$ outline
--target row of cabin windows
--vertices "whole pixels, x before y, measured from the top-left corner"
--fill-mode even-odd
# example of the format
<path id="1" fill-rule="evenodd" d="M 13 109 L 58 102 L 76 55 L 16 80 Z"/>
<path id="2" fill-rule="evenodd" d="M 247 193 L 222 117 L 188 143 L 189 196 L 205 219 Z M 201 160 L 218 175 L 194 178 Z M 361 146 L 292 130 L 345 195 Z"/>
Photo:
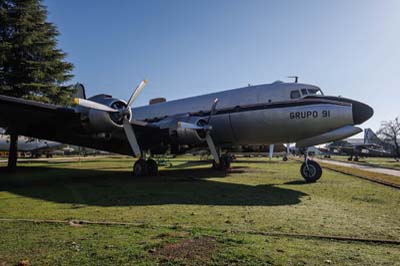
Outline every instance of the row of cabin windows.
<path id="1" fill-rule="evenodd" d="M 293 90 L 290 95 L 291 99 L 294 99 L 299 98 L 303 96 L 312 95 L 323 95 L 322 91 L 319 89 L 301 89 L 301 93 L 300 90 Z"/>

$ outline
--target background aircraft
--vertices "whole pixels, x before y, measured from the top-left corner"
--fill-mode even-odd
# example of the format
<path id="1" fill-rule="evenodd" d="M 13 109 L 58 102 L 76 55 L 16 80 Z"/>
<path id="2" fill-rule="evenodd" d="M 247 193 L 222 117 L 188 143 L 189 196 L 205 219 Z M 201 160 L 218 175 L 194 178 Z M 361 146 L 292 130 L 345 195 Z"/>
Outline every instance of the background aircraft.
<path id="1" fill-rule="evenodd" d="M 364 129 L 364 139 L 362 143 L 357 143 L 343 140 L 332 143 L 327 146 L 330 151 L 336 150 L 345 154 L 349 156 L 348 161 L 358 161 L 360 157 L 387 157 L 396 158 L 397 154 L 394 145 L 388 142 L 381 140 L 370 128 Z"/>
<path id="2" fill-rule="evenodd" d="M 251 86 L 172 101 L 160 102 L 136 108 L 130 108 L 146 84 L 143 80 L 136 88 L 128 101 L 114 98 L 110 95 L 102 94 L 88 98 L 75 98 L 75 107 L 66 107 L 36 102 L 4 96 L 0 96 L 0 126 L 6 127 L 9 132 L 71 144 L 139 157 L 134 166 L 134 175 L 155 175 L 158 170 L 156 162 L 151 159 L 145 160 L 147 154 L 162 154 L 168 151 L 175 154 L 185 151 L 187 147 L 208 146 L 213 157 L 214 168 L 226 170 L 230 163 L 229 157 L 223 154 L 224 148 L 236 145 L 264 145 L 296 142 L 297 147 L 303 148 L 351 136 L 360 132 L 360 128 L 353 126 L 363 123 L 373 115 L 373 109 L 364 103 L 340 97 L 324 96 L 320 88 L 310 84 L 276 82 L 269 84 Z M 305 155 L 305 160 L 301 167 L 301 175 L 309 182 L 314 182 L 321 177 L 322 170 L 318 163 L 309 159 Z"/>
<path id="3" fill-rule="evenodd" d="M 51 156 L 53 151 L 62 147 L 64 145 L 57 142 L 38 139 L 30 137 L 19 136 L 18 141 L 18 150 L 21 152 L 29 152 L 32 157 L 38 157 L 42 154 L 46 154 L 47 156 Z M 5 129 L 0 129 L 0 152 L 8 152 L 10 144 L 10 137 L 5 134 Z"/>

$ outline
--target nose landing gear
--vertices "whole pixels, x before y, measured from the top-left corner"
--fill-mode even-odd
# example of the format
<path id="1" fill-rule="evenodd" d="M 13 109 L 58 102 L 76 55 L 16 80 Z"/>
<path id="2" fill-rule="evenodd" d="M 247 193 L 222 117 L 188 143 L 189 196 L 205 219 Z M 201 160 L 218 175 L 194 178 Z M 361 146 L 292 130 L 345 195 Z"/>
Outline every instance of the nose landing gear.
<path id="1" fill-rule="evenodd" d="M 322 169 L 320 165 L 316 162 L 312 160 L 308 159 L 308 155 L 306 150 L 304 156 L 304 161 L 300 169 L 301 174 L 307 183 L 313 183 L 320 179 L 322 175 Z"/>

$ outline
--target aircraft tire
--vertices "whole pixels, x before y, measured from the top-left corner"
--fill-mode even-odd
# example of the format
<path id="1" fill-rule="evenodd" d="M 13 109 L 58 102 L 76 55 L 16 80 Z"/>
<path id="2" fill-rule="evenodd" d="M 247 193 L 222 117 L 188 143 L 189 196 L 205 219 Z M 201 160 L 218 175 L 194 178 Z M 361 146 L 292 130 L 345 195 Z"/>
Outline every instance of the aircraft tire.
<path id="1" fill-rule="evenodd" d="M 301 174 L 307 183 L 313 183 L 317 181 L 322 175 L 322 169 L 320 165 L 316 162 L 311 160 L 308 160 L 308 168 L 305 162 L 302 165 L 300 169 Z"/>
<path id="2" fill-rule="evenodd" d="M 158 166 L 156 161 L 152 159 L 148 159 L 146 163 L 147 168 L 147 172 L 149 176 L 157 176 L 158 174 Z"/>
<path id="3" fill-rule="evenodd" d="M 147 167 L 147 163 L 144 159 L 140 159 L 136 161 L 133 167 L 133 175 L 136 176 L 147 176 L 148 174 Z"/>
<path id="4" fill-rule="evenodd" d="M 230 156 L 228 156 L 224 158 L 225 161 L 226 169 L 230 169 L 231 168 L 231 164 L 232 160 Z"/>
<path id="5" fill-rule="evenodd" d="M 282 160 L 286 162 L 287 160 L 288 162 L 288 160 L 287 156 L 284 156 Z"/>
<path id="6" fill-rule="evenodd" d="M 220 162 L 218 165 L 214 160 L 213 163 L 213 169 L 223 171 L 225 171 L 230 168 L 231 162 L 230 158 L 227 156 L 223 156 L 221 157 L 220 158 Z"/>

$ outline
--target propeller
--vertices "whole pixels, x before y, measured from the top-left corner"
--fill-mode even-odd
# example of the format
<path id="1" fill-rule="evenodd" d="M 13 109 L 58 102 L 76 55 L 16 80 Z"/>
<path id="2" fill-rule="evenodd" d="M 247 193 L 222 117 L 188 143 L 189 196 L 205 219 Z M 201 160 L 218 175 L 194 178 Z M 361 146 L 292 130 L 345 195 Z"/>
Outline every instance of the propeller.
<path id="1" fill-rule="evenodd" d="M 77 105 L 91 109 L 113 113 L 116 113 L 120 111 L 112 108 L 103 104 L 102 104 L 88 100 L 79 98 L 75 98 L 74 101 L 74 105 Z"/>
<path id="2" fill-rule="evenodd" d="M 207 132 L 206 135 L 206 141 L 212 155 L 214 160 L 217 164 L 220 164 L 220 160 L 218 152 L 213 141 L 211 136 L 209 132 Z"/>
<path id="3" fill-rule="evenodd" d="M 211 109 L 210 114 L 207 121 L 207 123 L 208 125 L 210 121 L 212 116 L 215 115 L 216 111 L 216 107 L 219 101 L 219 99 L 217 98 L 215 98 Z"/>
<path id="4" fill-rule="evenodd" d="M 132 104 L 136 99 L 143 89 L 147 83 L 147 81 L 145 78 L 144 80 L 140 82 L 140 83 L 136 88 L 130 98 L 127 103 L 128 106 L 131 106 Z"/>
<path id="5" fill-rule="evenodd" d="M 123 128 L 129 143 L 133 152 L 135 156 L 140 157 L 141 155 L 141 151 L 139 146 L 137 140 L 135 133 L 132 127 L 132 124 L 141 125 L 146 125 L 146 123 L 141 121 L 135 120 L 133 118 L 133 114 L 130 116 L 131 107 L 133 103 L 144 88 L 147 83 L 147 80 L 142 80 L 139 84 L 135 89 L 129 99 L 125 108 L 120 110 L 112 108 L 103 104 L 84 99 L 76 98 L 74 100 L 74 105 L 76 105 L 88 108 L 111 113 L 118 113 L 122 119 L 123 124 Z"/>
<path id="6" fill-rule="evenodd" d="M 211 109 L 210 114 L 206 122 L 206 124 L 202 125 L 184 122 L 178 122 L 178 127 L 197 130 L 202 130 L 206 133 L 205 135 L 205 139 L 212 155 L 214 160 L 217 164 L 220 164 L 220 160 L 219 155 L 213 140 L 210 134 L 212 127 L 209 123 L 213 115 L 215 115 L 216 111 L 216 107 L 220 99 L 216 98 L 215 98 L 212 105 Z"/>

